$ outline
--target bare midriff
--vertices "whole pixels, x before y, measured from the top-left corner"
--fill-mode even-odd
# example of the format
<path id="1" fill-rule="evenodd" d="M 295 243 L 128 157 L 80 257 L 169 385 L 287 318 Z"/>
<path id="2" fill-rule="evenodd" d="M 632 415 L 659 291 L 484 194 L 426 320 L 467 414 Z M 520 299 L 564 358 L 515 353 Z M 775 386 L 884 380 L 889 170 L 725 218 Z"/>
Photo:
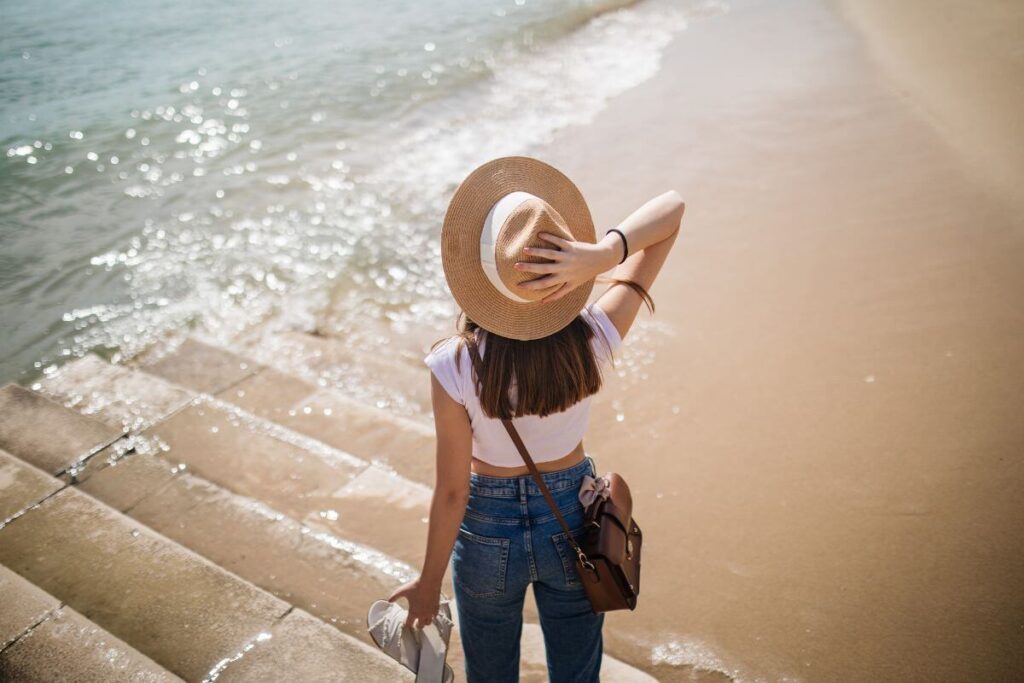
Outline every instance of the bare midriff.
<path id="1" fill-rule="evenodd" d="M 514 467 L 500 467 L 485 462 L 474 457 L 471 461 L 471 471 L 481 475 L 497 477 L 515 477 L 529 474 L 529 468 L 525 465 Z M 554 460 L 535 463 L 540 473 L 556 471 L 570 467 L 583 461 L 585 456 L 582 440 L 571 453 Z"/>

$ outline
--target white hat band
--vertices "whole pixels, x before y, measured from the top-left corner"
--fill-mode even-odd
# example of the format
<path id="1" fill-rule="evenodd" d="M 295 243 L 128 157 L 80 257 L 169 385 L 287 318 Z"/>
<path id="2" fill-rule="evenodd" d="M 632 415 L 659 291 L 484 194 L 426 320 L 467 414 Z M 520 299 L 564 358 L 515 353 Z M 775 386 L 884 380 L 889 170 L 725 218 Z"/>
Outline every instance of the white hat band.
<path id="1" fill-rule="evenodd" d="M 516 191 L 505 195 L 494 204 L 485 220 L 480 239 L 480 260 L 482 269 L 496 289 L 509 299 L 524 303 L 531 303 L 531 300 L 521 297 L 508 288 L 499 276 L 496 263 L 497 259 L 496 248 L 500 232 L 506 221 L 513 211 L 525 202 L 531 199 L 539 199 L 535 195 L 521 191 Z"/>

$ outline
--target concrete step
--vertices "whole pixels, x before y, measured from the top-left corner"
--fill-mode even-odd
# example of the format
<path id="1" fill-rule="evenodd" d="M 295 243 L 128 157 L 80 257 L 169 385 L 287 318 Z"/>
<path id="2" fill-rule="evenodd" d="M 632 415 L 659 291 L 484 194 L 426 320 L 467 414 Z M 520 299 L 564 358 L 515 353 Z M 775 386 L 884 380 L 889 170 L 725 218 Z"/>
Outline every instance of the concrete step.
<path id="1" fill-rule="evenodd" d="M 0 388 L 0 448 L 51 474 L 59 474 L 123 436 L 123 430 L 88 418 L 77 412 L 71 411 L 37 393 L 14 384 Z"/>
<path id="2" fill-rule="evenodd" d="M 395 587 L 417 575 L 414 568 L 376 550 L 309 527 L 256 500 L 239 496 L 179 468 L 159 455 L 132 451 L 110 464 L 105 461 L 83 471 L 76 486 L 100 500 L 239 576 L 353 635 L 364 638 L 366 609 L 372 600 L 389 594 Z"/>
<path id="3" fill-rule="evenodd" d="M 297 397 L 298 392 L 289 392 L 287 388 L 297 381 L 269 367 L 218 395 L 221 399 L 365 460 L 386 465 L 408 479 L 432 486 L 434 482 L 436 441 L 433 427 L 419 421 L 394 416 L 387 412 L 349 398 L 334 388 L 315 388 L 307 384 L 309 391 Z M 271 388 L 278 383 L 286 390 L 275 393 Z"/>
<path id="4" fill-rule="evenodd" d="M 43 621 L 60 605 L 59 601 L 33 585 L 2 565 L 0 565 L 0 594 L 3 608 L 0 612 L 0 651 L 4 650 L 24 634 Z"/>
<path id="5" fill-rule="evenodd" d="M 236 384 L 258 370 L 259 366 L 222 349 L 187 338 L 177 349 L 163 349 L 159 347 L 153 352 L 142 359 L 148 374 L 163 378 L 173 383 L 200 393 L 215 394 Z"/>
<path id="6" fill-rule="evenodd" d="M 398 666 L 376 651 L 168 539 L 80 491 L 67 486 L 43 498 L 0 528 L 0 562 L 9 568 L 185 680 L 200 680 L 216 674 L 232 679 L 228 672 L 253 651 L 278 637 L 296 642 L 295 632 L 317 631 L 317 638 L 306 638 L 303 648 L 295 652 L 277 645 L 260 654 L 260 669 L 272 680 L 291 679 L 295 659 L 305 660 L 310 680 L 391 680 L 402 675 Z M 13 463 L 15 467 L 32 468 L 26 463 Z M 23 505 L 23 494 L 15 504 Z"/>
<path id="7" fill-rule="evenodd" d="M 421 484 L 410 481 L 393 472 L 297 434 L 274 423 L 264 421 L 219 400 L 201 396 L 192 405 L 141 433 L 144 439 L 157 443 L 171 461 L 186 464 L 190 472 L 236 494 L 256 499 L 305 524 L 378 549 L 407 563 L 418 564 L 421 560 L 431 489 Z"/>
<path id="8" fill-rule="evenodd" d="M 104 683 L 111 682 L 133 682 L 174 683 L 182 680 L 130 646 L 10 570 L 0 564 L 0 667 L 0 681 L 60 682 L 67 681 Z"/>
<path id="9" fill-rule="evenodd" d="M 263 334 L 248 343 L 243 342 L 237 353 L 303 379 L 312 384 L 337 388 L 364 404 L 387 409 L 394 414 L 410 416 L 430 409 L 429 383 L 426 366 L 421 362 L 426 349 L 437 336 L 415 333 L 396 338 L 389 336 L 380 336 L 381 344 L 365 350 L 347 338 L 296 331 L 275 331 Z"/>
<path id="10" fill-rule="evenodd" d="M 158 454 L 165 443 L 157 437 L 148 440 L 143 436 L 125 447 L 120 442 L 100 452 L 75 470 L 75 482 L 92 495 L 214 562 L 295 605 L 303 608 L 368 643 L 364 625 L 366 606 L 415 574 L 411 567 L 372 548 L 354 543 L 323 530 L 310 528 L 255 500 L 234 495 L 183 470 L 182 466 L 155 455 L 141 455 L 131 444 Z M 111 365 L 92 355 L 68 364 L 40 384 L 40 389 L 70 406 L 111 423 L 144 426 L 154 422 L 150 415 L 163 416 L 196 399 L 195 395 L 165 381 L 128 368 Z"/>
<path id="11" fill-rule="evenodd" d="M 405 478 L 380 463 L 371 463 L 205 394 L 198 394 L 181 410 L 142 430 L 135 439 L 163 452 L 170 461 L 188 466 L 190 472 L 233 493 L 255 499 L 303 523 L 352 541 L 373 547 L 410 564 L 421 562 L 431 488 Z M 113 380 L 109 391 L 118 395 L 118 401 L 106 401 L 96 381 L 88 387 L 94 405 L 145 405 L 148 383 L 139 379 L 127 380 L 125 374 L 142 374 L 124 367 L 104 373 Z M 74 380 L 85 372 L 73 368 L 44 383 L 42 389 L 70 404 L 86 391 L 78 388 Z M 179 366 L 193 369 L 200 360 L 174 362 L 170 355 L 161 361 L 164 369 Z M 94 416 L 113 421 L 122 419 L 122 411 L 98 410 Z M 47 407 L 53 415 L 67 409 L 47 400 Z M 201 359 L 219 357 L 215 352 L 203 350 Z M 232 357 L 228 366 L 251 365 Z M 142 393 L 134 398 L 125 393 L 134 388 Z M 25 451 L 13 453 L 24 459 Z"/>
<path id="12" fill-rule="evenodd" d="M 217 681 L 249 683 L 255 681 L 293 681 L 305 683 L 364 683 L 412 680 L 411 673 L 375 648 L 351 638 L 301 610 L 295 609 L 277 623 L 267 637 L 257 641 L 251 651 L 240 652 L 238 658 L 224 664 Z"/>
<path id="13" fill-rule="evenodd" d="M 25 467 L 21 460 L 0 449 L 0 526 L 26 511 L 33 505 L 51 495 L 63 487 L 62 482 L 33 467 Z"/>
<path id="14" fill-rule="evenodd" d="M 90 354 L 65 364 L 52 374 L 40 380 L 31 388 L 66 407 L 126 432 L 136 432 L 184 407 L 195 397 L 195 393 L 150 374 L 137 372 L 125 367 L 111 364 L 95 355 Z"/>
<path id="15" fill-rule="evenodd" d="M 127 367 L 110 364 L 91 354 L 67 363 L 56 372 L 33 385 L 33 389 L 58 402 L 124 431 L 138 431 L 181 408 L 201 392 L 202 388 L 186 388 L 188 382 L 207 388 L 226 385 L 216 396 L 262 418 L 276 422 L 368 461 L 383 463 L 410 479 L 432 486 L 434 466 L 434 434 L 432 426 L 419 421 L 394 417 L 389 413 L 348 398 L 336 389 L 321 388 L 293 376 L 190 339 L 173 353 L 162 357 L 156 369 L 174 380 L 187 383 L 181 386 L 154 375 Z M 221 377 L 227 380 L 195 382 L 195 367 L 207 367 L 211 377 Z"/>
<path id="16" fill-rule="evenodd" d="M 75 470 L 74 482 L 83 490 L 173 540 L 294 605 L 304 609 L 349 634 L 371 644 L 364 627 L 367 606 L 416 574 L 412 567 L 369 546 L 358 544 L 330 532 L 323 516 L 317 515 L 311 527 L 253 498 L 239 496 L 192 473 L 196 470 L 175 457 L 177 450 L 193 451 L 197 443 L 176 448 L 178 429 L 157 423 L 153 430 L 100 452 Z M 137 411 L 152 402 L 146 395 L 132 396 L 131 390 L 147 391 L 152 384 L 131 375 L 145 377 L 145 373 L 122 367 L 107 366 L 96 357 L 75 362 L 45 381 L 43 388 L 70 405 L 91 410 L 93 416 L 120 423 L 125 416 L 124 406 L 131 406 L 133 423 L 152 422 Z M 315 468 L 320 461 L 308 452 L 295 457 L 295 446 L 241 426 L 247 420 L 258 425 L 262 422 L 249 416 L 220 413 L 222 418 L 241 420 L 237 425 L 224 425 L 226 435 L 239 426 L 238 439 L 258 439 L 265 452 L 282 456 L 285 464 L 306 460 Z M 365 487 L 379 475 L 392 478 L 391 473 L 355 460 L 364 470 L 352 486 Z M 202 425 L 198 451 L 209 452 L 205 439 L 214 439 L 220 428 Z M 211 410 L 209 396 L 194 397 L 196 413 Z M 188 406 L 173 421 L 189 423 L 193 414 Z M 456 638 L 451 656 L 453 666 L 460 663 L 461 652 Z M 79 378 L 88 378 L 88 393 L 77 386 Z M 177 403 L 158 402 L 162 413 Z M 242 442 L 236 450 L 243 454 L 252 450 Z M 442 588 L 447 595 L 453 594 L 449 579 Z M 288 431 L 262 424 L 269 433 Z M 251 464 L 235 463 L 241 469 L 253 468 Z M 75 401 L 74 397 L 88 395 L 88 401 Z M 230 469 L 222 471 L 225 477 L 234 478 Z M 417 494 L 428 493 L 417 485 Z M 106 387 L 96 377 L 106 378 Z M 283 477 L 287 469 L 277 469 Z"/>
<path id="17" fill-rule="evenodd" d="M 193 391 L 210 393 L 251 413 L 283 425 L 368 461 L 384 463 L 407 478 L 429 485 L 433 484 L 435 438 L 432 424 L 396 416 L 394 411 L 387 411 L 347 396 L 338 389 L 319 386 L 318 382 L 306 380 L 190 338 L 183 344 L 154 363 L 141 365 L 141 369 Z M 296 367 L 312 363 L 314 376 L 322 375 L 338 353 L 315 348 L 303 351 Z M 394 386 L 406 386 L 413 382 L 425 393 L 429 409 L 429 372 L 420 361 L 423 366 Z M 66 404 L 76 394 L 60 390 L 61 374 L 41 384 L 43 392 L 64 395 Z M 338 345 L 336 340 L 328 342 L 316 337 L 309 337 L 317 346 Z M 297 348 L 299 342 L 292 340 L 286 348 Z"/>

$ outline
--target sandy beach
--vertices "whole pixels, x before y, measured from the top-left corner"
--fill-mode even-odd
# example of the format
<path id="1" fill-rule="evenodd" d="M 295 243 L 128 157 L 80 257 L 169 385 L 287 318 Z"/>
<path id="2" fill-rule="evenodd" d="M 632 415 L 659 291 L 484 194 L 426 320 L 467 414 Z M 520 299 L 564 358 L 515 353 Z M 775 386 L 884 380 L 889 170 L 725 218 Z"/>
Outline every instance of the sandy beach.
<path id="1" fill-rule="evenodd" d="M 653 292 L 657 314 L 642 312 L 620 359 L 621 372 L 597 399 L 586 444 L 600 466 L 628 476 L 646 536 L 644 592 L 636 613 L 610 615 L 607 641 L 619 656 L 651 670 L 660 680 L 951 681 L 1019 680 L 1024 674 L 1024 528 L 1024 463 L 1024 309 L 1024 225 L 1020 186 L 1022 85 L 1019 50 L 1022 9 L 1003 2 L 987 12 L 913 3 L 897 11 L 888 3 L 850 3 L 850 8 L 798 0 L 786 3 L 736 2 L 724 13 L 695 21 L 670 45 L 658 76 L 617 99 L 590 126 L 564 131 L 547 156 L 580 183 L 600 227 L 611 227 L 642 201 L 668 188 L 679 189 L 689 203 L 682 236 Z M 950 32 L 960 37 L 953 49 L 939 47 Z M 979 69 L 988 80 L 969 79 Z"/>
<path id="2" fill-rule="evenodd" d="M 244 22 L 212 5 L 172 16 L 110 8 L 80 17 L 61 6 L 11 8 L 7 84 L 20 88 L 1 117 L 8 127 L 0 311 L 7 325 L 0 367 L 0 417 L 0 503 L 16 514 L 0 525 L 0 580 L 80 619 L 123 639 L 123 650 L 191 681 L 232 666 L 225 680 L 274 680 L 317 668 L 361 680 L 391 680 L 365 634 L 364 607 L 419 569 L 436 454 L 425 351 L 455 328 L 440 262 L 439 224 L 455 183 L 485 158 L 526 153 L 556 165 L 580 186 L 602 234 L 651 197 L 673 188 L 688 202 L 681 235 L 653 290 L 655 315 L 642 309 L 593 408 L 584 446 L 602 472 L 617 471 L 630 483 L 645 542 L 642 594 L 636 611 L 609 613 L 605 627 L 606 680 L 753 682 L 1024 681 L 1024 98 L 1024 3 L 743 0 L 686 4 L 647 2 L 472 4 L 448 14 L 424 5 L 371 6 L 362 17 L 316 2 L 297 13 L 276 3 L 253 3 Z M 158 36 L 151 52 L 183 56 L 182 68 L 160 57 L 136 73 L 107 72 L 107 24 L 123 14 L 117 54 L 136 55 L 135 36 Z M 527 599 L 523 681 L 547 680 L 535 605 Z M 99 668 L 114 661 L 106 644 L 86 643 Z M 43 649 L 22 659 L 50 672 L 53 654 Z M 19 647 L 41 622 L 26 614 Z"/>

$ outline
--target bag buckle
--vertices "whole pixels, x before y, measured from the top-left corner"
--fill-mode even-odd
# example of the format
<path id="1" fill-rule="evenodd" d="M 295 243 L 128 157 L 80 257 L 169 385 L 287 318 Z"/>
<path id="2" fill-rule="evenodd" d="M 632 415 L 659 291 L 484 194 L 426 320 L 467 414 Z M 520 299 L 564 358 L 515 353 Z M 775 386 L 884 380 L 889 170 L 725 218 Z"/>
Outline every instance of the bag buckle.
<path id="1" fill-rule="evenodd" d="M 578 558 L 582 566 L 588 570 L 596 572 L 596 568 L 589 560 L 584 552 L 581 548 L 577 547 L 576 550 Z"/>

